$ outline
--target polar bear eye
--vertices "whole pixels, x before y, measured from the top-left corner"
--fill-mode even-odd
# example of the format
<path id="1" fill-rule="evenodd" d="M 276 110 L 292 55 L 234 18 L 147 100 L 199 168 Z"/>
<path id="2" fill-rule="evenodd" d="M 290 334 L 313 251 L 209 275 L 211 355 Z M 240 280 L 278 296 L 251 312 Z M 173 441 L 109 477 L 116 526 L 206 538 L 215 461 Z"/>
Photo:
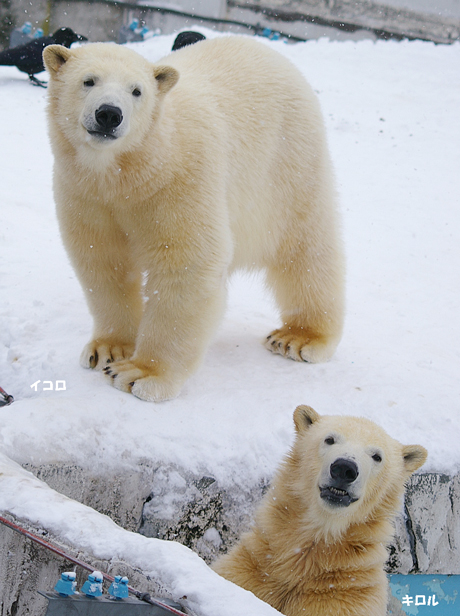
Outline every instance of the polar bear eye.
<path id="1" fill-rule="evenodd" d="M 132 95 L 136 97 L 140 97 L 141 95 L 141 90 L 139 88 L 135 88 L 132 92 Z"/>
<path id="2" fill-rule="evenodd" d="M 382 458 L 380 454 L 376 453 L 375 454 L 371 456 L 373 460 L 378 463 L 382 462 Z"/>
<path id="3" fill-rule="evenodd" d="M 335 442 L 335 441 L 334 437 L 330 436 L 331 437 L 327 437 L 324 442 L 329 445 L 333 445 Z"/>
<path id="4" fill-rule="evenodd" d="M 87 87 L 93 87 L 95 84 L 95 82 L 93 78 L 89 78 L 84 81 L 84 86 Z"/>

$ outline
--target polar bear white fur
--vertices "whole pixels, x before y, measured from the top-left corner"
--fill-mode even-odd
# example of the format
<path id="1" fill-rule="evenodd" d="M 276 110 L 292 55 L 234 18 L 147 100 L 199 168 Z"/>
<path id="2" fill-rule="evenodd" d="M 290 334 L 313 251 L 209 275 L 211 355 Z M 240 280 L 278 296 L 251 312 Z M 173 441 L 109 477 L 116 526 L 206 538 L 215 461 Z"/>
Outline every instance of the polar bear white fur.
<path id="1" fill-rule="evenodd" d="M 227 275 L 239 268 L 264 270 L 281 312 L 281 326 L 267 337 L 267 348 L 292 359 L 318 363 L 331 357 L 341 336 L 343 317 L 343 257 L 332 172 L 321 115 L 316 97 L 300 73 L 284 57 L 264 45 L 243 37 L 223 37 L 199 42 L 152 64 L 130 49 L 113 44 L 91 44 L 72 50 L 54 44 L 44 50 L 44 63 L 50 75 L 48 112 L 50 137 L 54 156 L 54 192 L 62 238 L 89 304 L 94 321 L 93 337 L 82 352 L 81 362 L 84 367 L 104 369 L 114 386 L 145 400 L 158 401 L 174 397 L 199 364 L 224 312 Z"/>
<path id="2" fill-rule="evenodd" d="M 401 445 L 372 421 L 362 418 L 342 416 L 321 416 L 308 406 L 299 406 L 294 413 L 296 437 L 292 450 L 278 472 L 256 516 L 254 526 L 229 553 L 216 561 L 213 568 L 220 574 L 253 593 L 287 616 L 385 616 L 387 612 L 388 586 L 384 568 L 388 555 L 386 549 L 393 535 L 392 519 L 400 507 L 405 483 L 413 472 L 424 463 L 428 452 L 420 445 Z"/>

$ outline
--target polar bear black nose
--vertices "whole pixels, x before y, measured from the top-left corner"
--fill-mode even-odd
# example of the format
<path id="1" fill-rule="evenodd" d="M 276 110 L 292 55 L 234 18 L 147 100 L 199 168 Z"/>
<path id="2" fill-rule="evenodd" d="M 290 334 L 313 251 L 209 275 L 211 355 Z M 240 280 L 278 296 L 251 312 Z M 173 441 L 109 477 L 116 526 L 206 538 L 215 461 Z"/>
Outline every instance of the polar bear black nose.
<path id="1" fill-rule="evenodd" d="M 121 109 L 117 107 L 108 104 L 104 104 L 96 110 L 95 114 L 95 118 L 98 124 L 102 129 L 107 130 L 111 130 L 117 127 L 122 123 L 123 117 Z"/>
<path id="2" fill-rule="evenodd" d="M 355 462 L 347 459 L 339 458 L 333 462 L 330 467 L 330 473 L 332 478 L 339 480 L 345 483 L 349 484 L 355 481 L 359 474 L 358 468 Z"/>

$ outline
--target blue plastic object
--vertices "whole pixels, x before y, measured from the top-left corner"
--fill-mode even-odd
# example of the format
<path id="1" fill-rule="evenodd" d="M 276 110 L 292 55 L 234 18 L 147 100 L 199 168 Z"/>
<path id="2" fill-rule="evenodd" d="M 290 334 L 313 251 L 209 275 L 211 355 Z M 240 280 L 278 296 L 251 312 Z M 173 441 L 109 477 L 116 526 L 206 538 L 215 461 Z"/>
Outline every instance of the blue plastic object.
<path id="1" fill-rule="evenodd" d="M 120 28 L 118 38 L 118 44 L 124 44 L 130 42 L 138 42 L 143 40 L 143 36 L 139 27 L 139 20 L 133 19 L 129 25 L 125 25 Z"/>
<path id="2" fill-rule="evenodd" d="M 55 592 L 49 592 L 37 591 L 48 600 L 48 606 L 45 616 L 171 616 L 171 611 L 167 608 L 172 607 L 176 612 L 185 616 L 180 605 L 165 599 L 160 600 L 163 606 L 150 604 L 134 597 L 129 597 L 122 600 L 116 600 L 112 597 L 105 595 L 98 597 L 89 597 L 78 592 L 72 596 L 64 597 Z"/>
<path id="3" fill-rule="evenodd" d="M 261 34 L 262 36 L 274 41 L 279 40 L 280 36 L 280 32 L 273 31 L 269 28 L 267 27 L 262 30 Z"/>
<path id="4" fill-rule="evenodd" d="M 115 576 L 114 581 L 110 586 L 108 590 L 109 595 L 117 599 L 123 599 L 129 597 L 128 584 L 128 578 L 124 576 Z"/>
<path id="5" fill-rule="evenodd" d="M 9 46 L 11 48 L 25 44 L 31 41 L 33 37 L 31 33 L 32 31 L 32 26 L 31 22 L 26 22 L 20 27 L 16 28 L 11 32 Z"/>
<path id="6" fill-rule="evenodd" d="M 54 589 L 58 593 L 62 596 L 70 596 L 76 593 L 76 576 L 75 572 L 65 572 L 61 574 L 61 577 L 58 581 Z"/>
<path id="7" fill-rule="evenodd" d="M 280 37 L 281 36 L 279 32 L 275 32 L 269 28 L 264 28 L 261 33 L 265 38 L 269 38 L 272 41 L 278 41 Z"/>
<path id="8" fill-rule="evenodd" d="M 100 597 L 102 594 L 102 587 L 103 577 L 101 573 L 95 570 L 93 573 L 89 575 L 87 581 L 83 585 L 81 591 L 84 594 L 89 597 Z"/>

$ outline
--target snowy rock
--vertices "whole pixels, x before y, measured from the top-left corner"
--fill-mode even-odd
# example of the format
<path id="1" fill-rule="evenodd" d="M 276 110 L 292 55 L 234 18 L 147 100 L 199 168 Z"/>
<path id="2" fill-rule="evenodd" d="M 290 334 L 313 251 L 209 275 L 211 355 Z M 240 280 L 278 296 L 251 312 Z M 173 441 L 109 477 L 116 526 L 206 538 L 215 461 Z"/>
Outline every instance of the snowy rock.
<path id="1" fill-rule="evenodd" d="M 208 476 L 199 477 L 177 467 L 161 468 L 151 474 L 141 467 L 136 481 L 136 473 L 117 476 L 115 483 L 107 476 L 91 474 L 73 466 L 58 470 L 53 466 L 35 469 L 35 473 L 55 488 L 108 515 L 132 530 L 139 530 L 146 537 L 169 540 L 171 547 L 181 543 L 191 548 L 207 562 L 211 562 L 218 553 L 225 552 L 249 526 L 255 509 L 267 486 L 256 485 L 247 492 L 236 486 L 231 490 L 221 488 L 216 480 Z M 85 534 L 84 556 L 93 566 L 117 575 L 126 575 L 131 579 L 137 570 L 137 584 L 143 589 L 176 599 L 160 573 L 155 578 L 124 554 L 110 536 L 103 537 L 104 557 L 98 558 L 101 547 L 98 526 L 108 524 L 107 518 L 59 495 L 5 458 L 0 481 L 0 510 L 10 512 L 35 525 L 44 520 L 39 527 L 45 538 L 51 531 L 61 542 L 71 520 L 66 519 L 64 505 L 70 508 L 75 526 L 69 531 L 73 541 L 66 541 L 74 553 L 82 548 L 81 536 Z M 452 478 L 444 474 L 429 473 L 413 475 L 407 489 L 404 510 L 396 521 L 396 534 L 390 553 L 387 571 L 393 573 L 460 573 L 459 522 L 460 491 L 458 475 Z M 39 588 L 47 591 L 67 565 L 56 557 L 5 528 L 0 526 L 0 585 L 5 615 L 15 602 L 19 604 L 25 601 L 39 614 L 43 601 L 34 593 Z M 19 484 L 19 506 L 13 495 L 6 496 L 8 473 L 11 479 L 11 464 L 13 468 L 12 475 Z M 47 494 L 43 502 L 52 508 L 50 513 L 41 509 L 36 489 Z M 85 527 L 85 518 L 91 519 L 92 527 Z M 112 532 L 127 532 L 113 525 Z M 76 519 L 73 509 L 84 512 Z"/>
<path id="2" fill-rule="evenodd" d="M 237 484 L 225 489 L 211 476 L 196 477 L 184 469 L 174 469 L 169 473 L 162 468 L 160 483 L 155 475 L 152 484 L 152 491 L 143 508 L 139 531 L 146 536 L 178 541 L 196 551 L 207 562 L 214 560 L 219 553 L 226 552 L 228 547 L 236 542 L 242 531 L 248 528 L 256 505 L 261 498 L 266 488 L 265 484 L 258 484 L 246 489 Z M 180 477 L 183 483 L 179 489 L 175 489 L 167 478 L 171 475 Z"/>
<path id="3" fill-rule="evenodd" d="M 246 591 L 225 580 L 212 571 L 199 556 L 177 542 L 167 542 L 130 532 L 115 524 L 112 520 L 90 508 L 58 493 L 0 453 L 0 511 L 28 526 L 36 529 L 40 524 L 41 532 L 68 548 L 68 552 L 78 553 L 80 560 L 90 561 L 92 568 L 106 571 L 114 569 L 113 574 L 131 577 L 133 572 L 138 572 L 139 590 L 151 592 L 174 599 L 193 615 L 202 616 L 232 616 L 236 613 L 250 613 L 254 616 L 274 616 L 278 612 Z M 1 532 L 0 571 L 2 616 L 9 614 L 43 614 L 42 608 L 35 596 L 36 590 L 51 590 L 63 570 L 68 570 L 68 564 L 63 560 L 59 572 L 55 557 L 18 537 L 12 536 L 13 531 L 2 525 Z M 29 550 L 36 551 L 35 557 L 29 552 L 27 561 L 24 553 Z"/>
<path id="4" fill-rule="evenodd" d="M 257 504 L 266 489 L 266 485 L 256 485 L 248 492 L 238 488 L 225 490 L 210 476 L 198 477 L 179 467 L 161 468 L 150 475 L 150 483 L 146 481 L 146 468 L 139 469 L 137 482 L 135 473 L 117 476 L 115 483 L 109 477 L 86 472 L 74 466 L 56 470 L 54 466 L 35 469 L 36 474 L 65 493 L 105 513 L 133 530 L 137 528 L 146 536 L 137 535 L 136 548 L 132 544 L 132 535 L 98 513 L 62 496 L 3 456 L 0 472 L 0 510 L 18 517 L 42 537 L 63 545 L 67 552 L 112 575 L 126 575 L 134 587 L 158 596 L 179 600 L 183 595 L 192 596 L 192 589 L 183 587 L 201 585 L 185 563 L 180 572 L 176 561 L 191 553 L 176 542 L 189 546 L 206 561 L 211 562 L 219 552 L 225 552 L 248 527 Z M 396 534 L 390 553 L 387 570 L 392 573 L 460 573 L 459 526 L 460 489 L 458 475 L 451 477 L 444 474 L 429 473 L 413 475 L 407 489 L 403 511 L 396 521 Z M 41 616 L 45 601 L 35 591 L 52 589 L 60 574 L 69 568 L 68 563 L 4 526 L 0 526 L 0 616 L 14 613 Z M 154 540 L 148 560 L 139 560 L 139 546 Z M 197 614 L 210 614 L 198 600 L 192 607 Z M 201 573 L 198 577 L 207 575 L 204 562 L 197 559 Z M 86 575 L 77 568 L 79 589 Z M 146 537 L 169 539 L 166 543 Z"/>
<path id="5" fill-rule="evenodd" d="M 460 574 L 460 517 L 459 513 L 460 501 L 460 475 L 451 477 L 445 474 L 435 473 L 421 473 L 412 476 L 406 491 L 404 510 L 396 520 L 395 543 L 391 546 L 388 571 L 392 573 L 451 574 Z"/>
<path id="6" fill-rule="evenodd" d="M 187 470 L 170 464 L 154 469 L 145 463 L 136 471 L 124 471 L 111 477 L 90 472 L 74 465 L 33 467 L 29 464 L 24 466 L 53 489 L 108 516 L 123 527 L 149 537 L 178 542 L 189 547 L 209 563 L 235 543 L 239 536 L 249 528 L 255 510 L 269 483 L 264 481 L 247 488 L 237 484 L 223 488 L 214 477 L 194 474 Z M 460 573 L 460 477 L 439 473 L 422 473 L 411 476 L 400 515 L 395 520 L 395 539 L 390 548 L 388 571 L 392 573 Z"/>
<path id="7" fill-rule="evenodd" d="M 413 539 L 413 556 L 414 566 L 418 572 L 423 573 L 460 574 L 460 475 L 451 476 L 445 474 L 435 473 L 415 475 L 406 496 L 407 512 L 411 521 L 410 534 Z"/>

